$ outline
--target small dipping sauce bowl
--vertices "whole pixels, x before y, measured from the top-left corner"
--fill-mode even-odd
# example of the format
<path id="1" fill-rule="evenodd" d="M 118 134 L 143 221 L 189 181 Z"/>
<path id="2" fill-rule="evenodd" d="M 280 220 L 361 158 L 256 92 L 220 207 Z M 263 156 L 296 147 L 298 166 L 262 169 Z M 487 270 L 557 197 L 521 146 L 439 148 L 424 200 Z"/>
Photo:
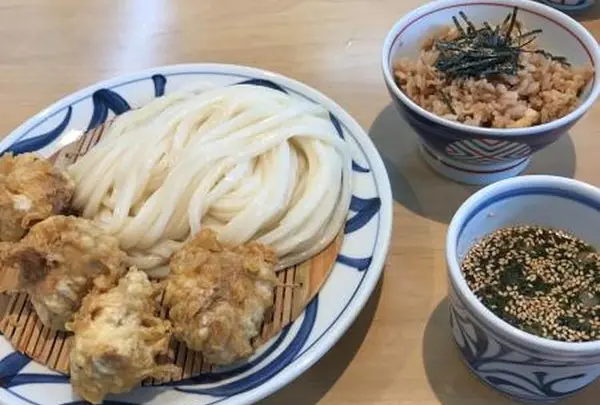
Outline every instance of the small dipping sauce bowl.
<path id="1" fill-rule="evenodd" d="M 480 190 L 463 203 L 454 216 L 449 226 L 446 243 L 446 256 L 448 272 L 450 312 L 450 324 L 454 338 L 465 363 L 476 376 L 493 388 L 517 400 L 528 402 L 552 402 L 574 394 L 588 385 L 600 375 L 600 340 L 584 342 L 565 342 L 539 337 L 516 328 L 497 316 L 482 303 L 470 289 L 461 271 L 461 262 L 471 247 L 485 236 L 501 228 L 522 225 L 535 226 L 565 230 L 596 248 L 600 250 L 600 190 L 592 186 L 579 181 L 555 176 L 531 175 L 502 180 Z"/>

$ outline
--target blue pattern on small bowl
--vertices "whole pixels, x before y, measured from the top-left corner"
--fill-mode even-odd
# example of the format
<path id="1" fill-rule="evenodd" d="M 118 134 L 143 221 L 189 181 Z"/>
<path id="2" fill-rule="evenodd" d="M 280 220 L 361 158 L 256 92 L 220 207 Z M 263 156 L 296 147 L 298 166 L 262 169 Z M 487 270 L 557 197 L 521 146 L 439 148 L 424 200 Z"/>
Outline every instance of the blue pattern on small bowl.
<path id="1" fill-rule="evenodd" d="M 105 401 L 106 405 L 174 404 L 185 402 L 199 405 L 253 403 L 291 381 L 316 361 L 336 342 L 360 311 L 379 279 L 391 235 L 392 193 L 383 163 L 368 137 L 356 122 L 337 105 L 318 92 L 290 79 L 268 72 L 239 66 L 207 65 L 182 65 L 162 67 L 103 82 L 83 90 L 58 102 L 19 127 L 0 143 L 0 151 L 18 153 L 34 151 L 48 157 L 65 145 L 74 141 L 71 131 L 96 127 L 112 117 L 196 80 L 210 80 L 223 85 L 236 85 L 240 84 L 266 86 L 322 105 L 330 110 L 330 118 L 340 137 L 346 140 L 352 150 L 354 187 L 349 216 L 344 229 L 345 237 L 335 266 L 325 284 L 300 317 L 264 346 L 247 362 L 175 383 L 159 386 L 141 387 L 131 393 L 111 397 Z M 53 372 L 14 350 L 6 338 L 0 338 L 0 403 L 40 405 L 67 405 L 84 404 L 72 395 L 68 377 Z"/>
<path id="2" fill-rule="evenodd" d="M 440 27 L 451 24 L 451 18 L 463 10 L 474 23 L 501 21 L 516 5 L 520 8 L 519 17 L 526 26 L 542 28 L 544 31 L 539 40 L 542 47 L 565 56 L 575 65 L 600 66 L 600 48 L 598 43 L 586 29 L 568 16 L 547 6 L 527 0 L 501 0 L 493 2 L 482 2 L 478 0 L 440 0 L 430 2 L 406 15 L 395 24 L 388 34 L 384 43 L 381 62 L 386 85 L 395 107 L 420 137 L 424 158 L 435 170 L 457 181 L 476 184 L 485 184 L 516 175 L 526 167 L 532 154 L 556 141 L 559 137 L 565 134 L 592 105 L 600 94 L 600 69 L 596 69 L 595 80 L 583 91 L 581 104 L 575 111 L 560 119 L 545 124 L 527 128 L 511 129 L 480 128 L 450 121 L 437 116 L 420 107 L 406 96 L 395 83 L 393 73 L 393 62 L 400 57 L 416 57 L 424 40 Z M 405 134 L 393 134 L 400 137 Z"/>
<path id="3" fill-rule="evenodd" d="M 567 230 L 600 249 L 600 190 L 575 180 L 550 176 L 524 176 L 499 182 L 483 189 L 475 194 L 464 203 L 453 218 L 448 231 L 446 250 L 449 281 L 450 315 L 452 332 L 463 359 L 470 369 L 485 383 L 515 399 L 528 402 L 552 402 L 572 395 L 585 387 L 600 376 L 600 341 L 580 343 L 570 343 L 541 338 L 522 331 L 501 320 L 483 305 L 468 288 L 460 269 L 460 262 L 470 248 L 477 240 L 499 228 L 524 224 L 543 226 Z"/>
<path id="4" fill-rule="evenodd" d="M 596 0 L 535 0 L 539 2 L 555 8 L 564 12 L 579 12 L 587 10 L 595 5 Z"/>
<path id="5" fill-rule="evenodd" d="M 516 350 L 512 347 L 494 338 L 494 334 L 484 328 L 475 320 L 470 317 L 469 313 L 456 296 L 451 293 L 450 306 L 450 325 L 456 343 L 465 362 L 472 372 L 490 386 L 508 395 L 514 399 L 526 402 L 553 402 L 571 396 L 587 386 L 600 375 L 600 368 L 597 363 L 586 365 L 580 364 L 575 361 L 567 361 L 563 362 L 549 360 L 532 352 L 527 352 L 521 349 Z"/>

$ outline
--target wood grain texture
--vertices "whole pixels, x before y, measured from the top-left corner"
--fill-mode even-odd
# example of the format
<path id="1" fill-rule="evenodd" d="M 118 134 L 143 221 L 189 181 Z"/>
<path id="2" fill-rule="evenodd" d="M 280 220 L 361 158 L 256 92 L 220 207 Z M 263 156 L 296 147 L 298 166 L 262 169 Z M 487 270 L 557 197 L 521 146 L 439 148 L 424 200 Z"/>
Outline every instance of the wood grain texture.
<path id="1" fill-rule="evenodd" d="M 300 378 L 261 403 L 269 405 L 287 404 L 358 405 L 509 405 L 510 401 L 480 384 L 463 366 L 454 348 L 447 325 L 444 247 L 447 224 L 455 210 L 476 188 L 459 185 L 438 177 L 427 168 L 416 152 L 416 137 L 390 106 L 380 70 L 380 53 L 383 37 L 396 20 L 426 0 L 103 0 L 2 0 L 0 7 L 0 86 L 1 130 L 5 133 L 62 96 L 102 79 L 156 65 L 192 62 L 219 62 L 243 64 L 277 71 L 323 91 L 351 113 L 370 134 L 385 159 L 394 190 L 394 233 L 382 284 L 352 328 L 324 358 Z M 600 102 L 564 138 L 535 157 L 528 172 L 568 175 L 600 187 L 600 162 L 596 156 L 600 146 Z M 600 396 L 600 381 L 563 404 L 571 405 L 596 405 Z M 578 18 L 600 40 L 600 3 L 595 9 Z"/>

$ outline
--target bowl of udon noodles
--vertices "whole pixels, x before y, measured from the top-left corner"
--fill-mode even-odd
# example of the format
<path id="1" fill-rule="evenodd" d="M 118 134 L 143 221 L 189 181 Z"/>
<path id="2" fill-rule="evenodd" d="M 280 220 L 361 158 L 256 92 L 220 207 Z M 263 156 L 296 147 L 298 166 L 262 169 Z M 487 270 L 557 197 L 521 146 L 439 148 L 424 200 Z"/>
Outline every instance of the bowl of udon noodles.
<path id="1" fill-rule="evenodd" d="M 423 158 L 434 170 L 456 181 L 474 184 L 485 184 L 516 175 L 525 169 L 534 153 L 554 142 L 568 131 L 594 104 L 600 93 L 600 48 L 596 39 L 580 24 L 566 14 L 540 3 L 523 0 L 504 0 L 489 2 L 474 0 L 441 0 L 427 4 L 401 17 L 389 32 L 384 42 L 381 62 L 386 85 L 396 108 L 418 135 Z"/>
<path id="2" fill-rule="evenodd" d="M 116 238 L 128 264 L 144 271 L 156 284 L 169 275 L 169 258 L 203 229 L 210 229 L 225 247 L 257 243 L 270 249 L 277 258 L 273 311 L 266 314 L 261 334 L 267 337 L 251 356 L 223 367 L 200 361 L 201 354 L 171 346 L 170 353 L 181 370 L 179 377 L 166 382 L 146 381 L 130 391 L 108 397 L 114 404 L 253 404 L 295 379 L 326 353 L 346 331 L 366 303 L 380 277 L 390 241 L 392 225 L 392 201 L 390 185 L 382 160 L 367 134 L 349 114 L 322 93 L 292 79 L 256 68 L 217 64 L 189 64 L 154 68 L 100 82 L 67 96 L 41 111 L 13 131 L 0 143 L 2 153 L 34 153 L 62 167 L 75 183 L 71 210 Z M 0 368 L 8 378 L 0 388 L 0 403 L 65 404 L 75 400 L 66 369 L 61 369 L 63 352 L 57 346 L 69 347 L 68 336 L 59 332 L 51 343 L 43 333 L 19 328 L 36 320 L 17 319 L 35 314 L 25 305 L 13 324 L 0 340 Z M 38 354 L 19 349 L 19 341 L 37 335 L 39 340 L 47 339 L 49 358 L 39 362 Z M 302 295 L 306 288 L 314 288 L 306 303 Z M 304 268 L 323 266 L 327 267 L 312 273 Z M 248 261 L 249 272 L 257 262 Z"/>

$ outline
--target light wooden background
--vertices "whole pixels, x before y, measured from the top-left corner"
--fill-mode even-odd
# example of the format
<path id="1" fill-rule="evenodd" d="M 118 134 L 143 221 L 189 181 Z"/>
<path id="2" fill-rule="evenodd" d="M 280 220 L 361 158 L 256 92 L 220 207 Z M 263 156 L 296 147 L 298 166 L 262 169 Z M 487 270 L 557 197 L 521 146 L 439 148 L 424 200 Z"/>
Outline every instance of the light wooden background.
<path id="1" fill-rule="evenodd" d="M 354 326 L 318 364 L 283 390 L 264 400 L 263 404 L 384 405 L 502 405 L 510 402 L 477 382 L 461 364 L 450 338 L 446 314 L 446 281 L 443 249 L 446 229 L 453 212 L 474 189 L 439 178 L 428 169 L 416 154 L 415 136 L 390 108 L 379 65 L 381 41 L 396 19 L 425 0 L 33 0 L 1 0 L 0 9 L 0 133 L 5 134 L 56 99 L 96 81 L 150 66 L 189 62 L 219 62 L 249 65 L 280 72 L 321 90 L 347 109 L 369 132 L 385 158 L 395 191 L 394 235 L 383 281 Z M 600 186 L 600 102 L 565 138 L 535 157 L 530 172 L 569 175 Z M 597 405 L 600 397 L 600 382 L 564 404 Z M 586 27 L 600 39 L 600 10 L 598 6 L 583 18 Z"/>

